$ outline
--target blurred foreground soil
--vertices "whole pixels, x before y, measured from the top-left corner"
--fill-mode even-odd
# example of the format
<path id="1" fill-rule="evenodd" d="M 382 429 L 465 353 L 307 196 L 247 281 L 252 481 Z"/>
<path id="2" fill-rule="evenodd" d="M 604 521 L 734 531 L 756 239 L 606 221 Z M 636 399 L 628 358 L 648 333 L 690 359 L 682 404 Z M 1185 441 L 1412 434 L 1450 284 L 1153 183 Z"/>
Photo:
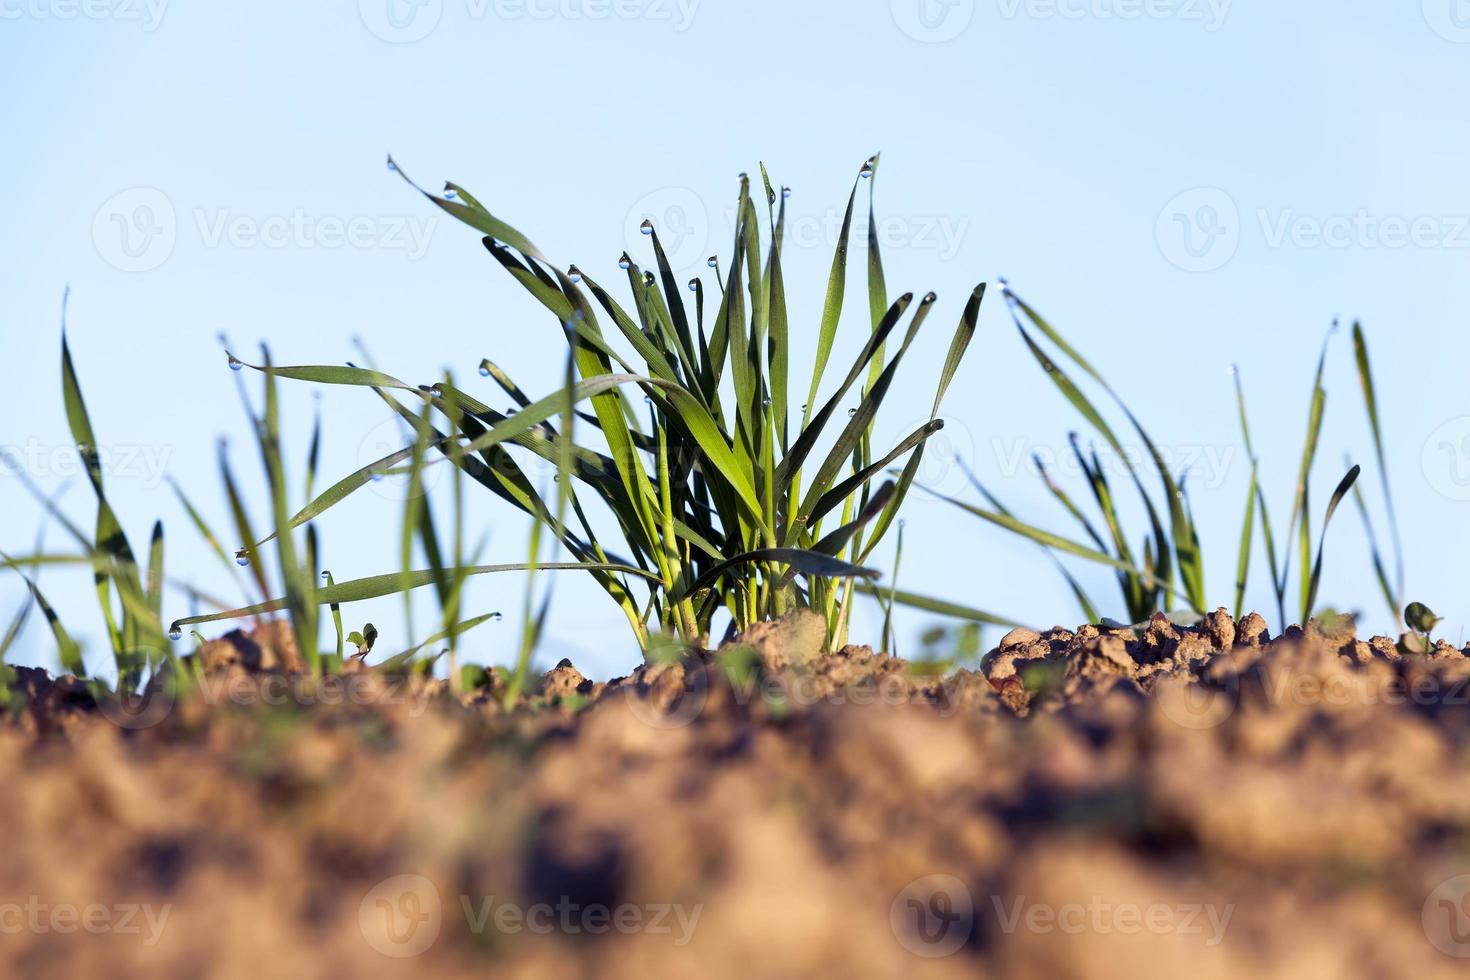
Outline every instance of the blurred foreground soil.
<path id="1" fill-rule="evenodd" d="M 1187 630 L 1157 619 L 1141 637 L 1129 631 L 1014 631 L 977 669 L 935 674 L 861 646 L 820 654 L 821 622 L 799 616 L 760 627 L 724 648 L 596 684 L 563 662 L 510 713 L 500 708 L 493 674 L 479 690 L 455 696 L 442 681 L 390 676 L 369 667 L 316 683 L 299 673 L 285 631 L 269 626 L 207 645 L 203 691 L 179 700 L 158 689 L 138 704 L 97 703 L 79 683 L 20 668 L 27 707 L 0 727 L 0 976 L 11 977 L 844 977 L 1454 977 L 1470 971 L 1470 658 L 1442 642 L 1431 655 L 1400 655 L 1391 641 L 1295 630 L 1273 640 L 1257 615 L 1235 622 L 1222 612 Z"/>

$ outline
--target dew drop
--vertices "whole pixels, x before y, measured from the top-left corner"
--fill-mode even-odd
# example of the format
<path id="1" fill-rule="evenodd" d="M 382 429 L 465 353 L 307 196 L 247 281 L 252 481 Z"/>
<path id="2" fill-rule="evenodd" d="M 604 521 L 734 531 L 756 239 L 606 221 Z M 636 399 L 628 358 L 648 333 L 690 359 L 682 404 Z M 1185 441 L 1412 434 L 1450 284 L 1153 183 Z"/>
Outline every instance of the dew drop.
<path id="1" fill-rule="evenodd" d="M 783 187 L 781 192 L 783 199 L 788 198 L 792 195 L 792 189 L 789 187 Z"/>
<path id="2" fill-rule="evenodd" d="M 249 558 L 245 549 L 239 549 L 235 555 L 235 559 L 238 566 L 247 566 L 249 563 Z"/>
<path id="3" fill-rule="evenodd" d="M 708 267 L 712 268 L 716 268 L 718 265 L 718 260 L 717 256 L 712 255 L 708 258 L 707 263 Z"/>
<path id="4" fill-rule="evenodd" d="M 386 162 L 387 169 L 391 172 L 397 172 L 398 168 L 396 164 L 389 155 Z"/>
<path id="5" fill-rule="evenodd" d="M 487 362 L 482 362 L 478 369 L 481 377 L 489 377 L 492 372 Z"/>
<path id="6" fill-rule="evenodd" d="M 453 201 L 458 198 L 458 193 L 452 186 L 446 183 L 443 194 L 446 200 Z"/>
<path id="7" fill-rule="evenodd" d="M 847 413 L 849 417 L 855 417 L 858 413 L 858 408 L 850 408 Z"/>
<path id="8" fill-rule="evenodd" d="M 1008 280 L 1005 276 L 1000 276 L 997 281 L 1003 293 L 1009 293 L 1010 289 Z"/>
<path id="9" fill-rule="evenodd" d="M 182 636 L 182 628 L 177 625 L 173 625 L 169 630 L 168 635 L 171 640 L 179 640 Z"/>
<path id="10" fill-rule="evenodd" d="M 502 614 L 498 612 L 495 612 L 490 615 L 490 619 L 493 621 L 501 621 L 503 618 Z"/>
<path id="11" fill-rule="evenodd" d="M 688 287 L 690 291 L 697 291 L 699 287 L 699 280 L 696 278 L 692 278 L 694 279 L 689 280 Z"/>
<path id="12" fill-rule="evenodd" d="M 376 469 L 370 472 L 370 480 L 373 482 L 378 482 L 382 480 L 384 474 L 379 470 Z"/>
<path id="13" fill-rule="evenodd" d="M 874 172 L 874 168 L 871 160 L 864 163 L 860 171 L 860 177 L 864 179 L 871 178 Z"/>
<path id="14" fill-rule="evenodd" d="M 570 280 L 573 284 L 579 284 L 582 280 L 582 275 L 577 266 L 573 265 L 569 267 L 567 275 Z"/>
<path id="15" fill-rule="evenodd" d="M 655 284 L 655 275 L 651 272 L 645 272 L 645 283 L 650 286 Z"/>
<path id="16" fill-rule="evenodd" d="M 620 258 L 618 264 L 620 269 L 627 270 L 631 267 L 631 259 L 625 251 Z"/>
<path id="17" fill-rule="evenodd" d="M 931 291 L 924 296 L 921 301 L 921 305 L 928 305 L 934 303 L 937 299 L 937 295 L 935 292 Z"/>
<path id="18" fill-rule="evenodd" d="M 645 235 L 650 235 L 654 232 L 654 227 L 650 219 L 644 219 L 640 226 L 640 232 Z"/>
<path id="19" fill-rule="evenodd" d="M 241 360 L 232 355 L 229 355 L 228 360 L 228 365 L 231 370 L 236 371 L 241 371 L 244 365 Z"/>

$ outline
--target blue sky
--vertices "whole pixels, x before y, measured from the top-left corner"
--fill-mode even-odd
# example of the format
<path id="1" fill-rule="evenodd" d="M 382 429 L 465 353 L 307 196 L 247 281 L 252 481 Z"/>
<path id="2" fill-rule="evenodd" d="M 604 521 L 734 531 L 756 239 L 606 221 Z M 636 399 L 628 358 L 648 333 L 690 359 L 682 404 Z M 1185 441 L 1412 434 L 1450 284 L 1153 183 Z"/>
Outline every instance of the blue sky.
<path id="1" fill-rule="evenodd" d="M 0 0 L 0 58 L 10 95 L 0 106 L 7 233 L 0 237 L 2 442 L 48 488 L 72 479 L 63 506 L 83 522 L 93 511 L 63 424 L 58 373 L 59 301 L 71 283 L 70 333 L 118 508 L 136 544 L 160 516 L 169 531 L 171 573 L 230 596 L 229 575 L 199 545 L 162 478 L 175 477 L 222 529 L 228 525 L 213 458 L 216 439 L 230 437 L 237 468 L 259 478 L 218 333 L 247 349 L 267 340 L 278 363 L 337 363 L 360 336 L 383 367 L 414 383 L 496 359 L 530 392 L 551 391 L 561 364 L 556 324 L 485 257 L 474 233 L 443 218 L 383 167 L 387 151 L 424 184 L 454 178 L 555 257 L 608 280 L 644 213 L 656 216 L 690 275 L 727 242 L 738 174 L 762 162 L 793 192 L 786 264 L 798 361 L 808 363 L 837 221 L 858 164 L 881 149 L 877 198 L 891 292 L 937 290 L 942 321 L 954 322 L 972 285 L 1002 275 L 1094 359 L 1179 467 L 1189 467 L 1213 597 L 1229 604 L 1249 465 L 1236 428 L 1229 365 L 1242 369 L 1273 517 L 1284 524 L 1305 423 L 1311 370 L 1333 317 L 1367 325 L 1382 394 L 1387 452 L 1408 555 L 1408 592 L 1445 614 L 1447 636 L 1462 637 L 1470 482 L 1470 402 L 1465 395 L 1470 245 L 1463 96 L 1470 81 L 1470 5 L 1459 0 L 1251 3 L 1220 0 L 740 0 L 333 0 L 321 3 L 112 0 Z M 1024 461 L 1033 452 L 1060 456 L 1078 419 L 1039 372 L 992 294 L 968 362 L 947 399 L 945 442 L 922 479 L 940 492 L 969 493 L 948 455 L 959 454 L 1023 517 L 1066 528 Z M 918 494 L 908 514 L 901 584 L 1045 625 L 1076 622 L 1079 614 L 1040 550 Z M 562 578 L 544 659 L 566 656 L 598 676 L 627 670 L 637 656 L 620 614 L 587 580 Z M 398 510 L 392 486 L 375 487 L 321 521 L 327 564 L 340 579 L 394 568 Z M 1345 331 L 1332 342 L 1314 526 L 1346 455 L 1372 462 Z M 325 477 L 353 470 L 395 432 L 370 392 L 326 391 Z M 1372 583 L 1357 515 L 1347 508 L 1333 527 L 1323 601 L 1364 610 L 1374 631 L 1393 627 Z M 878 429 L 895 437 L 924 415 L 948 329 L 923 337 Z M 474 637 L 481 660 L 510 656 L 522 583 L 504 578 L 478 582 L 469 607 L 507 613 Z M 87 574 L 47 570 L 41 584 L 100 664 L 101 626 Z M 491 534 L 487 561 L 520 560 L 527 528 L 509 509 L 475 497 L 474 526 Z M 13 477 L 0 477 L 0 546 L 28 551 L 39 513 Z M 350 621 L 370 619 L 401 640 L 401 606 L 395 599 L 347 611 Z M 37 618 L 11 657 L 53 665 L 55 655 Z M 1105 570 L 1078 572 L 1107 613 L 1122 615 Z M 304 433 L 314 408 L 310 390 L 292 386 L 285 408 Z M 840 351 L 855 351 L 865 326 L 854 302 L 839 337 Z M 903 614 L 899 648 L 911 648 L 926 616 Z M 1272 606 L 1258 556 L 1252 605 Z M 855 638 L 876 638 L 877 615 L 860 610 Z M 1376 469 L 1363 482 L 1382 530 Z M 24 598 L 16 578 L 0 589 L 11 610 Z"/>

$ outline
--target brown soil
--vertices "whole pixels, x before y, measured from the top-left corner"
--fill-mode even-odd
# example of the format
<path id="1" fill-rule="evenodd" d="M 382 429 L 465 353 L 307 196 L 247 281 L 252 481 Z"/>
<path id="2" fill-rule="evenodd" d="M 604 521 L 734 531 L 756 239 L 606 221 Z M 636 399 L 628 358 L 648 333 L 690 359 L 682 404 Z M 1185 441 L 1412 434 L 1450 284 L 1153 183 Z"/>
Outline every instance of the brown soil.
<path id="1" fill-rule="evenodd" d="M 1401 657 L 1390 641 L 1294 630 L 1272 642 L 1260 618 L 1216 614 L 1199 630 L 1154 623 L 1141 638 L 1129 632 L 1015 631 L 976 670 L 931 677 L 865 647 L 820 655 L 821 624 L 798 617 L 758 627 L 736 644 L 604 684 L 587 681 L 565 661 L 510 715 L 485 690 L 455 698 L 441 682 L 392 678 L 366 668 L 317 687 L 291 671 L 298 657 L 274 627 L 209 645 L 206 694 L 176 704 L 160 693 L 145 705 L 100 705 L 74 680 L 21 670 L 30 707 L 0 729 L 0 976 L 822 977 L 1457 976 L 1469 963 L 1470 797 L 1470 657 L 1441 643 L 1431 656 Z"/>

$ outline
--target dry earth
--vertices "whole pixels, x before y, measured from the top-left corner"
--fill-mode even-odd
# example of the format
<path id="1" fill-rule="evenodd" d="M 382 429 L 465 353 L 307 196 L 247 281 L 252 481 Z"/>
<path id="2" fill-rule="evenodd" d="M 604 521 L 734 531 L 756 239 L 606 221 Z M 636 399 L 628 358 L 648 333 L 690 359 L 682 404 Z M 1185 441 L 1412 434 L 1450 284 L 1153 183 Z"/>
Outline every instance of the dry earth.
<path id="1" fill-rule="evenodd" d="M 208 645 L 204 692 L 177 703 L 160 692 L 141 705 L 98 704 L 75 680 L 20 670 L 30 706 L 0 727 L 0 975 L 19 977 L 377 976 L 630 977 L 1409 977 L 1464 976 L 1470 951 L 1470 658 L 1443 643 L 1429 656 L 1401 656 L 1390 641 L 1294 630 L 1273 641 L 1257 615 L 1236 623 L 1221 611 L 1196 630 L 1156 621 L 1141 637 L 1127 631 L 1015 631 L 974 670 L 934 677 L 862 646 L 821 655 L 821 623 L 799 617 L 759 627 L 733 645 L 596 684 L 563 662 L 514 713 L 502 712 L 490 688 L 456 698 L 439 682 L 390 677 L 369 668 L 315 684 L 293 670 L 297 656 L 274 626 Z"/>

